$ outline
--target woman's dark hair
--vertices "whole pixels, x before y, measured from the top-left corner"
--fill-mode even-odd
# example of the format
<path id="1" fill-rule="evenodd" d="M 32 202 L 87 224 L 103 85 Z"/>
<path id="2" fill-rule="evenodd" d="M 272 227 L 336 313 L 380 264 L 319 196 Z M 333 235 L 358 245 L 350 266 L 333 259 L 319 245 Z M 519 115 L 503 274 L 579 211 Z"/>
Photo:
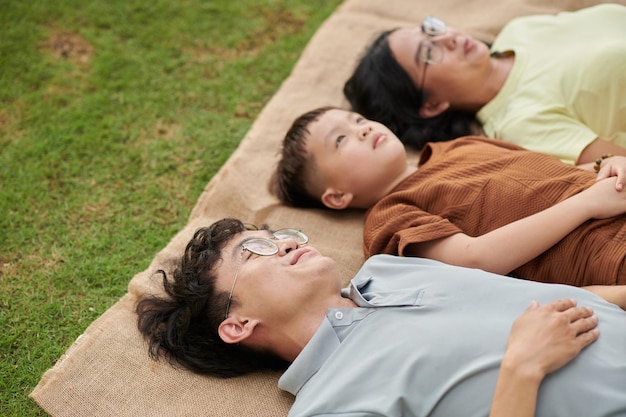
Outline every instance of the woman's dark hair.
<path id="1" fill-rule="evenodd" d="M 215 285 L 216 277 L 215 264 L 222 259 L 222 249 L 235 235 L 246 230 L 255 230 L 255 227 L 246 225 L 236 219 L 224 219 L 195 232 L 170 280 L 162 269 L 157 272 L 162 275 L 166 297 L 153 296 L 145 296 L 138 301 L 135 308 L 138 318 L 138 328 L 148 343 L 150 357 L 156 360 L 162 357 L 175 366 L 179 365 L 196 373 L 213 375 L 220 377 L 231 377 L 241 375 L 262 369 L 284 369 L 288 363 L 274 355 L 250 349 L 239 344 L 227 344 L 219 337 L 218 327 L 224 318 L 228 296 L 227 292 L 217 290 Z"/>
<path id="2" fill-rule="evenodd" d="M 444 141 L 476 133 L 480 125 L 473 112 L 450 110 L 431 118 L 422 118 L 419 114 L 423 98 L 427 97 L 427 90 L 423 95 L 406 72 L 395 59 L 389 45 L 388 38 L 395 29 L 381 33 L 361 59 L 351 77 L 344 85 L 344 94 L 349 101 L 354 111 L 368 118 L 384 124 L 394 132 L 404 144 L 420 149 L 428 142 Z"/>

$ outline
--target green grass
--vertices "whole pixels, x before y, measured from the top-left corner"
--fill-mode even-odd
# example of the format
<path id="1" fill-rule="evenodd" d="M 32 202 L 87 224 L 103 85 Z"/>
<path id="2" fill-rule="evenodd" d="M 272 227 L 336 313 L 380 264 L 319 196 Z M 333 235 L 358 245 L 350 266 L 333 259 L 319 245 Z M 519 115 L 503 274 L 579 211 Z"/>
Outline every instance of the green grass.
<path id="1" fill-rule="evenodd" d="M 265 103 L 283 81 L 313 33 L 341 0 L 214 0 L 150 0 L 40 1 L 4 0 L 0 17 L 0 246 L 0 416 L 39 416 L 46 415 L 28 396 L 40 378 L 87 326 L 125 294 L 130 277 L 146 268 L 157 252 L 183 227 L 202 189 L 234 150 Z"/>

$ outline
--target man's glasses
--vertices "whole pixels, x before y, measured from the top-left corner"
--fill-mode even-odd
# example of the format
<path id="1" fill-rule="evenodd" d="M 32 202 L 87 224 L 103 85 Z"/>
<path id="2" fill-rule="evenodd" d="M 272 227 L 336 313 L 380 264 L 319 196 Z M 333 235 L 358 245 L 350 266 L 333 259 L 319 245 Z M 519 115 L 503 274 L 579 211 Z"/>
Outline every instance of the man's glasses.
<path id="1" fill-rule="evenodd" d="M 423 102 L 423 90 L 426 74 L 426 70 L 429 64 L 440 62 L 443 58 L 444 54 L 444 48 L 431 39 L 424 39 L 419 44 L 415 59 L 416 62 L 419 66 L 419 62 L 424 62 L 424 67 L 421 82 L 419 87 Z M 445 34 L 447 30 L 446 24 L 441 20 L 432 16 L 428 16 L 424 18 L 421 26 L 421 30 L 426 36 L 431 37 L 439 36 Z"/>
<path id="2" fill-rule="evenodd" d="M 246 250 L 257 255 L 264 256 L 271 256 L 277 254 L 279 250 L 278 244 L 274 241 L 281 240 L 292 239 L 299 245 L 304 245 L 309 241 L 308 236 L 299 230 L 289 228 L 285 228 L 276 231 L 272 233 L 272 238 L 253 238 L 245 240 L 241 245 L 242 249 L 242 254 Z M 233 292 L 238 275 L 241 262 L 237 266 L 236 271 L 229 294 L 225 314 L 225 320 L 228 316 L 232 300 Z"/>

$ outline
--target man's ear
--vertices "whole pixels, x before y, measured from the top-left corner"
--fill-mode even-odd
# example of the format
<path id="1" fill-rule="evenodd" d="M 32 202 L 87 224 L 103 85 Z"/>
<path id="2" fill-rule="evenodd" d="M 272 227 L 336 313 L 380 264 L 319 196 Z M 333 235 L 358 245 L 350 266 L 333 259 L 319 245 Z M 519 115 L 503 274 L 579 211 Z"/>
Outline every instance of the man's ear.
<path id="1" fill-rule="evenodd" d="M 419 111 L 419 115 L 423 118 L 431 118 L 437 116 L 447 110 L 450 106 L 450 102 L 445 101 L 443 102 L 436 102 L 428 99 L 425 103 L 423 103 Z"/>
<path id="2" fill-rule="evenodd" d="M 245 340 L 251 336 L 259 322 L 258 320 L 241 320 L 230 316 L 219 324 L 218 333 L 223 342 L 231 344 L 238 343 Z"/>
<path id="3" fill-rule="evenodd" d="M 327 207 L 333 209 L 341 210 L 347 208 L 353 199 L 353 194 L 344 192 L 333 188 L 327 188 L 322 195 L 321 198 L 322 203 Z"/>

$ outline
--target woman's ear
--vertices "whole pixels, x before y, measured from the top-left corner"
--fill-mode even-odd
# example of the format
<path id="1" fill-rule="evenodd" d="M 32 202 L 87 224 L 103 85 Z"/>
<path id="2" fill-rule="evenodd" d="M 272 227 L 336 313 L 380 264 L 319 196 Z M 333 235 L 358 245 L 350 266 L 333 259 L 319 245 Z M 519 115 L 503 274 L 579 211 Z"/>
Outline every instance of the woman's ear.
<path id="1" fill-rule="evenodd" d="M 423 103 L 419 111 L 420 117 L 425 118 L 431 118 L 440 115 L 450 107 L 450 102 L 445 101 L 443 102 L 436 102 L 428 100 L 424 103 Z"/>
<path id="2" fill-rule="evenodd" d="M 259 322 L 258 320 L 239 320 L 231 316 L 230 316 L 219 324 L 218 330 L 218 334 L 223 341 L 230 344 L 239 343 L 249 338 L 253 334 L 255 329 Z"/>
<path id="3" fill-rule="evenodd" d="M 348 208 L 353 199 L 353 195 L 333 188 L 327 188 L 322 195 L 321 198 L 322 203 L 327 207 L 333 209 L 340 210 Z"/>

